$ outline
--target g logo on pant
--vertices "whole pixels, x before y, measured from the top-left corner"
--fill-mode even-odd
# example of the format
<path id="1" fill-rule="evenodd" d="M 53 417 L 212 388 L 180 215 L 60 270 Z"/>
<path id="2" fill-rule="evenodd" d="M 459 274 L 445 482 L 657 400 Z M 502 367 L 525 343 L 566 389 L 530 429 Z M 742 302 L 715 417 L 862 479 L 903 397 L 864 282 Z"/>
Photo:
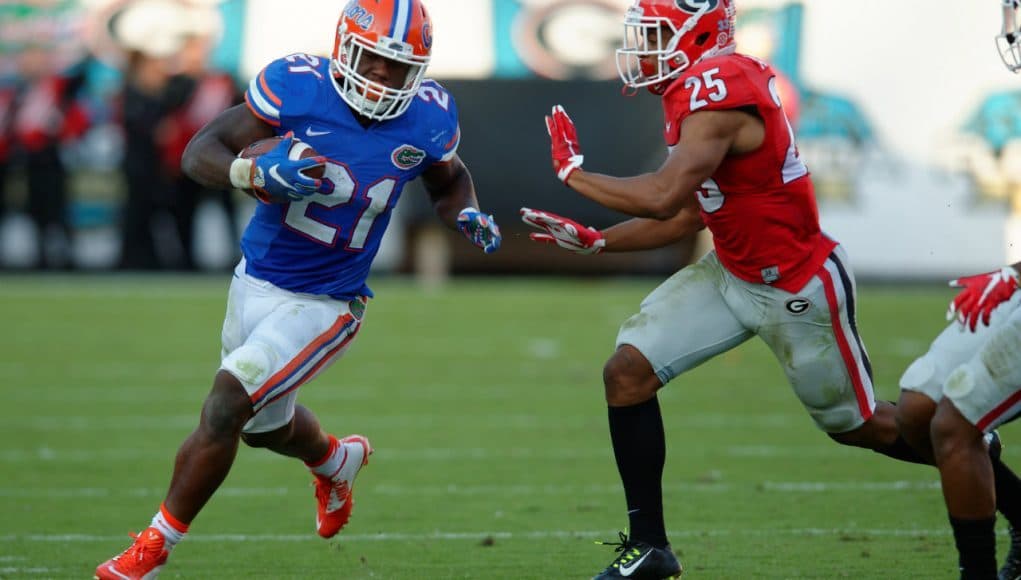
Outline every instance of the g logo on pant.
<path id="1" fill-rule="evenodd" d="M 786 301 L 785 306 L 786 310 L 793 315 L 798 316 L 805 314 L 811 306 L 811 302 L 806 299 L 798 297 L 799 298 L 793 298 Z"/>

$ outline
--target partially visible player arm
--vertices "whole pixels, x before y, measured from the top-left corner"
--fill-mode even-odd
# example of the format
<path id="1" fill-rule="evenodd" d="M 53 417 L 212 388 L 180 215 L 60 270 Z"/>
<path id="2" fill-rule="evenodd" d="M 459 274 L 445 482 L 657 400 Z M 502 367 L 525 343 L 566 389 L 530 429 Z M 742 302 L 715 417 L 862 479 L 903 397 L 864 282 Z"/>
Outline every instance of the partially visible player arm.
<path id="1" fill-rule="evenodd" d="M 582 254 L 595 254 L 603 252 L 624 252 L 659 248 L 688 237 L 705 227 L 698 209 L 693 202 L 668 221 L 645 218 L 636 218 L 622 222 L 601 231 L 583 225 L 573 220 L 549 212 L 527 208 L 520 208 L 521 218 L 527 224 L 538 229 L 542 233 L 531 233 L 529 238 L 537 242 L 551 244 Z"/>
<path id="2" fill-rule="evenodd" d="M 182 157 L 182 171 L 201 185 L 214 189 L 229 189 L 236 186 L 231 181 L 231 165 L 237 159 L 236 154 L 249 144 L 261 139 L 275 136 L 274 128 L 265 123 L 252 114 L 244 103 L 226 110 L 205 126 L 191 139 Z"/>
<path id="3" fill-rule="evenodd" d="M 619 223 L 602 231 L 605 242 L 604 252 L 621 252 L 656 249 L 684 239 L 705 228 L 697 205 L 691 199 L 691 203 L 670 219 L 664 220 L 645 218 L 636 218 Z"/>
<path id="4" fill-rule="evenodd" d="M 734 110 L 701 112 L 690 115 L 683 122 L 680 140 L 669 157 L 657 171 L 636 176 L 623 178 L 581 171 L 581 156 L 573 123 L 561 107 L 556 107 L 552 116 L 547 118 L 547 127 L 553 142 L 554 166 L 563 182 L 581 194 L 606 207 L 629 215 L 664 220 L 672 218 L 684 207 L 704 181 L 712 175 L 728 153 L 752 150 L 760 145 L 764 136 L 761 121 L 747 113 Z"/>
<path id="5" fill-rule="evenodd" d="M 947 313 L 948 320 L 957 319 L 969 329 L 975 332 L 978 322 L 989 325 L 992 311 L 1000 304 L 1010 299 L 1017 290 L 1021 281 L 1021 261 L 1010 266 L 1005 266 L 996 271 L 959 278 L 951 281 L 949 286 L 962 289 L 958 295 L 952 300 Z"/>
<path id="6" fill-rule="evenodd" d="M 423 172 L 421 177 L 426 190 L 430 197 L 435 212 L 442 222 L 452 229 L 457 229 L 457 217 L 461 209 L 468 207 L 478 208 L 478 203 L 472 178 L 467 168 L 459 156 L 455 155 L 449 162 L 434 164 Z"/>
<path id="7" fill-rule="evenodd" d="M 491 215 L 487 215 L 480 212 L 472 178 L 462 160 L 455 154 L 449 161 L 432 165 L 422 173 L 423 184 L 432 201 L 434 210 L 443 223 L 462 232 L 470 241 L 489 254 L 499 248 L 501 241 L 499 229 Z"/>

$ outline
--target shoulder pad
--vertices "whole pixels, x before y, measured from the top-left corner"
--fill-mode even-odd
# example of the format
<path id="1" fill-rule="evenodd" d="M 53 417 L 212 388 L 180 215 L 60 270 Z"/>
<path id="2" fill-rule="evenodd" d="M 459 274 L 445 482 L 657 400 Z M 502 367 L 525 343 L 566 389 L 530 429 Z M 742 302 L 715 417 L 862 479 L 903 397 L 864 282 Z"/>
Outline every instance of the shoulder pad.
<path id="1" fill-rule="evenodd" d="M 306 54 L 298 53 L 271 62 L 251 81 L 245 95 L 245 101 L 252 112 L 265 122 L 275 127 L 280 126 L 282 118 L 301 114 L 313 103 L 323 81 L 328 82 L 329 59 Z"/>
<path id="2" fill-rule="evenodd" d="M 692 113 L 705 110 L 724 110 L 759 104 L 760 92 L 753 85 L 742 62 L 731 56 L 708 59 L 699 63 L 688 70 L 672 83 L 663 97 L 665 106 L 674 118 L 681 119 Z M 768 77 L 763 75 L 763 90 L 768 86 Z"/>
<path id="3" fill-rule="evenodd" d="M 434 80 L 426 79 L 422 84 L 416 98 L 420 112 L 420 118 L 426 142 L 425 148 L 430 158 L 435 162 L 443 162 L 450 161 L 456 153 L 460 138 L 457 106 L 454 98 L 444 87 Z"/>

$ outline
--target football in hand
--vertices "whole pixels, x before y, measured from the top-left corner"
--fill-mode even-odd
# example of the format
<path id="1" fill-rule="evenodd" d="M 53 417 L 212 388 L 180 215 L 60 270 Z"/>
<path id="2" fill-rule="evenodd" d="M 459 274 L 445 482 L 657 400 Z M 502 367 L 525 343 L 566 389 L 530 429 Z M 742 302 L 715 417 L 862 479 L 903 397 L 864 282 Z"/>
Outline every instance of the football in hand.
<path id="1" fill-rule="evenodd" d="M 242 158 L 251 159 L 259 156 L 275 148 L 285 138 L 278 136 L 259 140 L 246 147 L 237 155 Z M 320 155 L 309 145 L 294 137 L 289 153 L 290 160 L 298 160 Z M 319 164 L 306 169 L 302 173 L 308 177 L 315 179 L 321 179 L 325 171 L 325 165 Z"/>

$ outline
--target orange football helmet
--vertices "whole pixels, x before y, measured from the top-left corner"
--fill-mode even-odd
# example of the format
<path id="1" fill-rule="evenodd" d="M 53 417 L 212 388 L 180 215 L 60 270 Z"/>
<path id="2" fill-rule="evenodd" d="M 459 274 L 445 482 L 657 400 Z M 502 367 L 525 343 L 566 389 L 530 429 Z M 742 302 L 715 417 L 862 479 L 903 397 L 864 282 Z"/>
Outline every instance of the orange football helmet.
<path id="1" fill-rule="evenodd" d="M 1018 11 L 1021 6 L 1021 0 L 1002 0 L 1003 24 L 1001 32 L 996 38 L 997 48 L 1003 62 L 1011 72 L 1018 72 L 1021 68 L 1021 30 L 1019 26 Z"/>
<path id="2" fill-rule="evenodd" d="M 343 100 L 362 115 L 375 120 L 386 120 L 398 117 L 407 110 L 418 91 L 431 57 L 432 37 L 432 23 L 421 0 L 350 0 L 343 11 L 337 25 L 335 45 L 331 62 L 334 85 Z M 399 88 L 392 88 L 368 78 L 358 72 L 359 64 L 366 51 L 409 66 L 403 85 Z"/>
<path id="3" fill-rule="evenodd" d="M 647 86 L 654 94 L 662 94 L 673 79 L 702 59 L 732 52 L 736 49 L 734 38 L 735 26 L 735 10 L 732 0 L 636 0 L 625 15 L 625 34 L 623 47 L 617 50 L 617 68 L 624 85 L 632 90 Z M 667 28 L 673 33 L 668 37 L 664 32 Z"/>

